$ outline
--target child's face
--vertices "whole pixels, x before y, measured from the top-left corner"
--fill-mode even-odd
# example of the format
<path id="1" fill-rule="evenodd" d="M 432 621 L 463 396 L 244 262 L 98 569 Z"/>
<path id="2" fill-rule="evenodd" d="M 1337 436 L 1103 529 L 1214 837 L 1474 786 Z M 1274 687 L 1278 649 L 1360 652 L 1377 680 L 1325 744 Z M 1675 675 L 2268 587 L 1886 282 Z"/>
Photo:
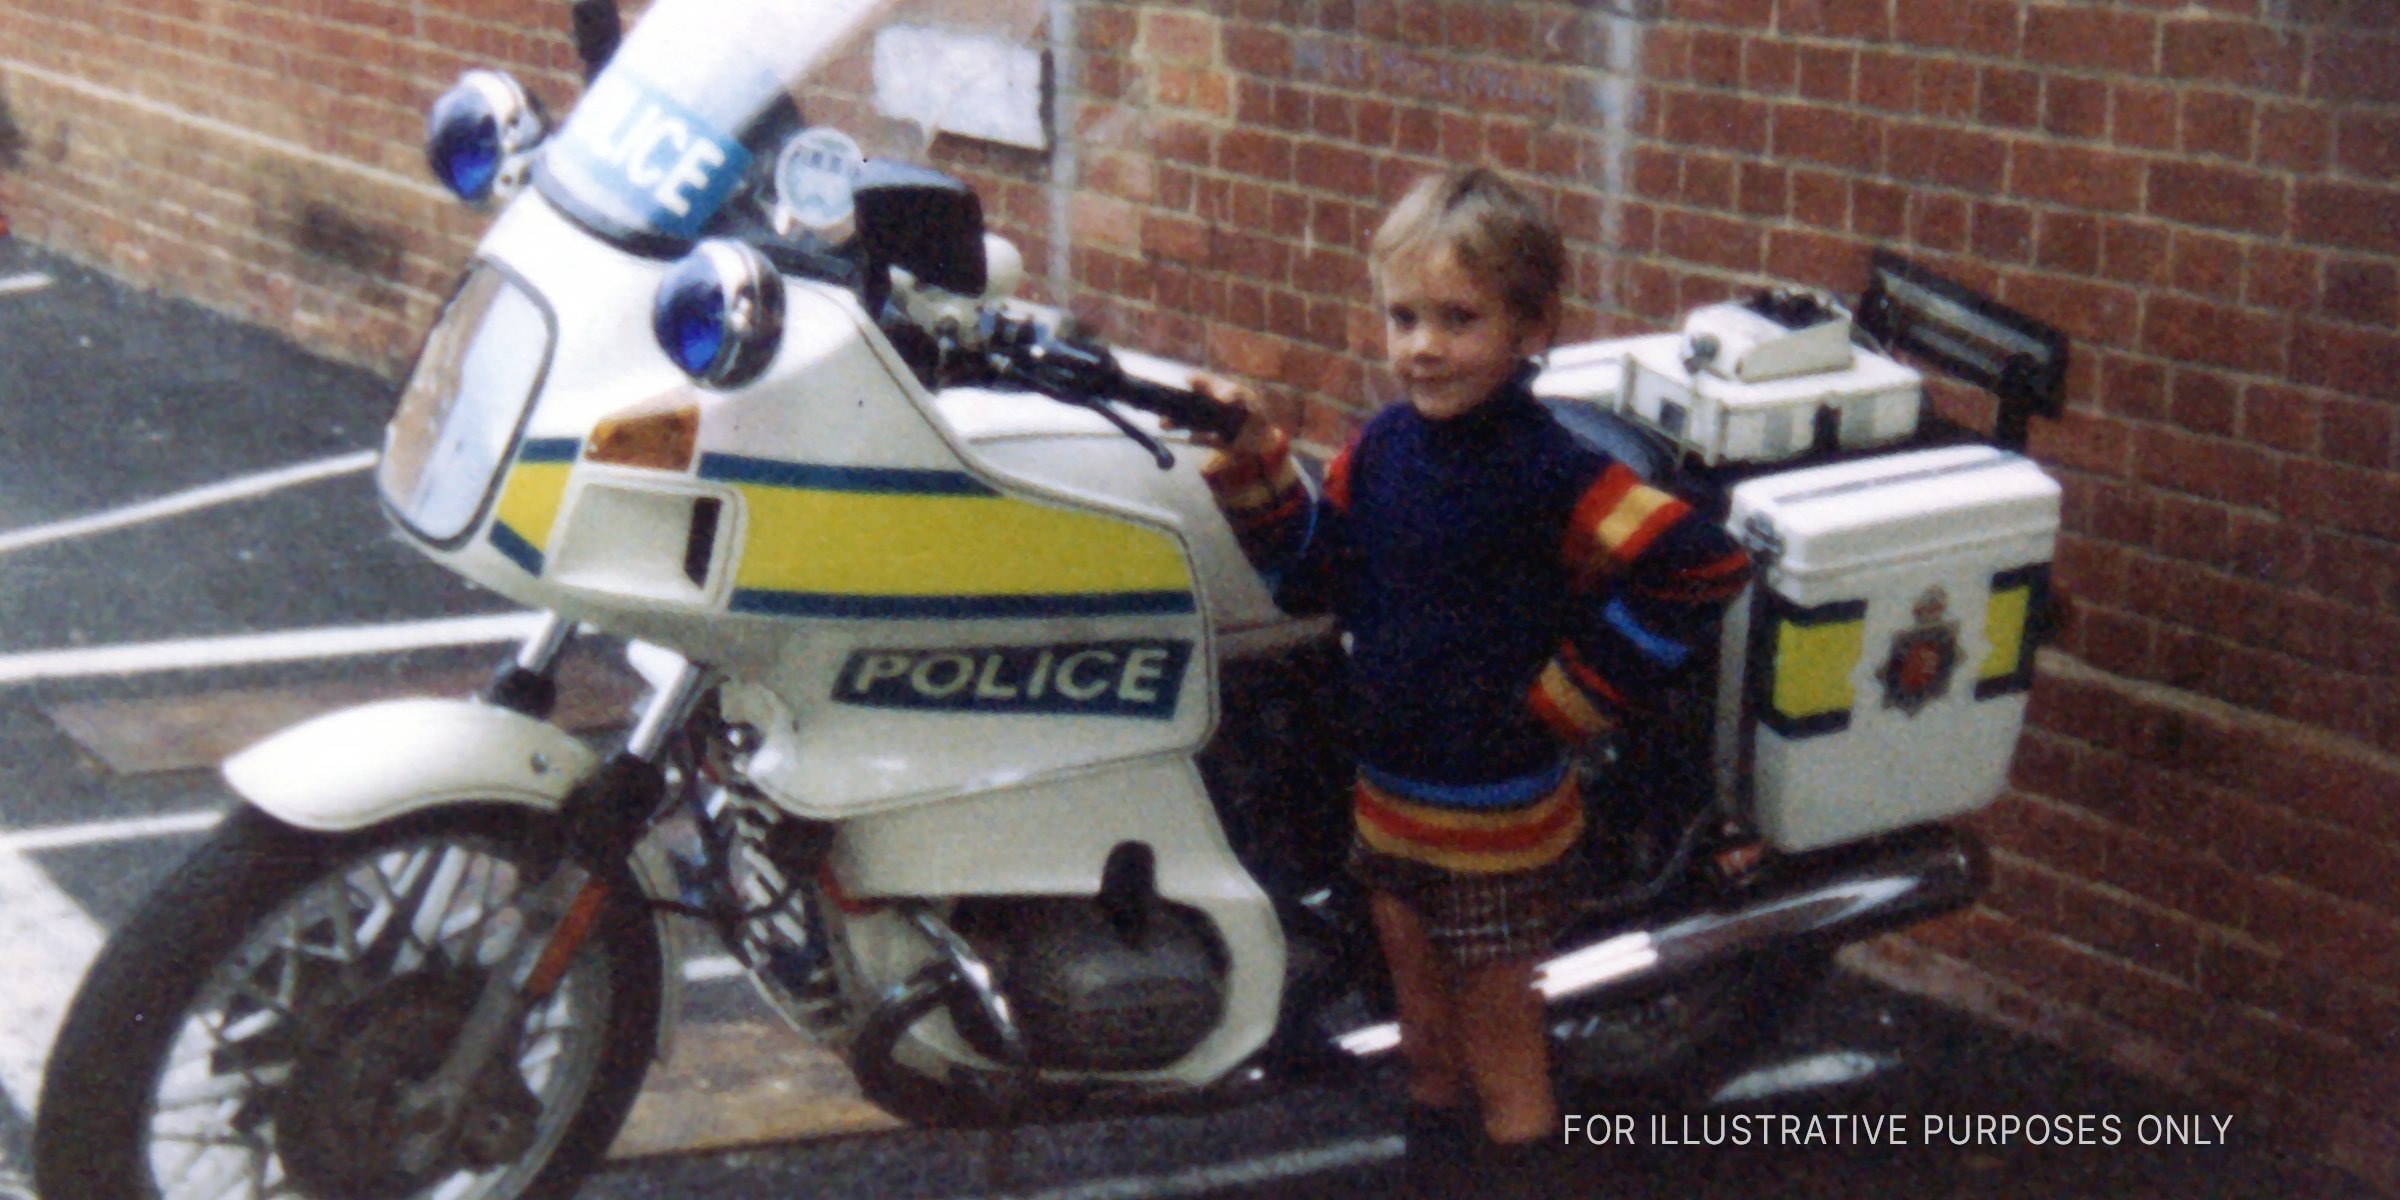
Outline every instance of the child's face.
<path id="1" fill-rule="evenodd" d="M 1410 404 L 1428 420 L 1447 420 L 1474 409 L 1495 393 L 1525 359 L 1543 350 L 1544 331 L 1516 316 L 1490 281 L 1460 266 L 1453 252 L 1445 248 L 1388 263 L 1382 279 L 1388 361 Z"/>

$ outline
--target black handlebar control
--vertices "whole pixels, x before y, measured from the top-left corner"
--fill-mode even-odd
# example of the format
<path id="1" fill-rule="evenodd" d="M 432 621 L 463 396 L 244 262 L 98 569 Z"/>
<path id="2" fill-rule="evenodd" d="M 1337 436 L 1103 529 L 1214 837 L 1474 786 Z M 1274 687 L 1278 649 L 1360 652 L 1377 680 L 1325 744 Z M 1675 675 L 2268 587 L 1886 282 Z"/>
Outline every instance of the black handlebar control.
<path id="1" fill-rule="evenodd" d="M 1062 402 L 1093 409 L 1151 452 L 1163 470 L 1173 464 L 1167 451 L 1109 407 L 1111 401 L 1154 414 L 1172 425 L 1231 441 L 1247 420 L 1247 412 L 1188 390 L 1157 384 L 1128 375 L 1106 347 L 1094 342 L 1063 337 L 1031 321 L 988 315 L 985 345 L 994 377 L 1019 383 Z"/>

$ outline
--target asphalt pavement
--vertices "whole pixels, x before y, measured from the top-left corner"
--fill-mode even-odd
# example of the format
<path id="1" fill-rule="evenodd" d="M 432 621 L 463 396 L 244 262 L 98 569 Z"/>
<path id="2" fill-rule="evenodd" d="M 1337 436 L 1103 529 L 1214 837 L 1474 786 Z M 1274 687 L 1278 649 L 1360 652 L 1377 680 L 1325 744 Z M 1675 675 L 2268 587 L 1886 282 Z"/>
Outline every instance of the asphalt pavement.
<path id="1" fill-rule="evenodd" d="M 211 770 L 217 755 L 303 710 L 396 690 L 465 686 L 499 646 L 443 634 L 508 614 L 510 606 L 419 559 L 385 531 L 364 467 L 389 407 L 392 385 L 196 307 L 154 296 L 0 237 L 0 712 L 0 939 L 11 948 L 0 990 L 0 1197 L 21 1186 L 30 1108 L 56 1017 L 99 940 L 233 801 Z M 1581 1134 L 1568 1149 L 1597 1195 L 1751 1198 L 2218 1197 L 2229 1199 L 2373 1197 L 2365 1183 L 2286 1153 L 2220 1110 L 1852 976 L 1837 974 L 1751 1072 L 1709 1106 L 1663 1112 L 1601 1095 L 1569 1098 Z M 1397 1181 L 1397 1112 L 1386 1067 L 1345 1088 L 1295 1090 L 1225 1108 L 967 1132 L 901 1128 L 856 1117 L 830 1060 L 794 1044 L 725 971 L 697 971 L 688 992 L 686 1048 L 655 1077 L 646 1135 L 586 1189 L 589 1197 L 1148 1199 L 1388 1196 Z M 437 633 L 404 651 L 313 653 L 293 635 L 398 628 Z"/>

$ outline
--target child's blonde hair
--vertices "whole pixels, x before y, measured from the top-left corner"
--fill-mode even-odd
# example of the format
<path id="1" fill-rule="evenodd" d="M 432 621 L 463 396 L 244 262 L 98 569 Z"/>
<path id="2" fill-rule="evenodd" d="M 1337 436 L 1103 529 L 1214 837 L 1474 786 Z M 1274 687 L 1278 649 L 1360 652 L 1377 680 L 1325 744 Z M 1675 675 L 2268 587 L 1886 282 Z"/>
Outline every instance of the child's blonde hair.
<path id="1" fill-rule="evenodd" d="M 1537 327 L 1556 324 L 1566 268 L 1563 239 L 1546 214 L 1524 193 L 1487 168 L 1453 168 L 1421 179 L 1406 193 L 1374 233 L 1367 253 L 1371 276 L 1379 295 L 1391 265 L 1447 248 L 1461 268 L 1493 284 L 1515 317 Z"/>

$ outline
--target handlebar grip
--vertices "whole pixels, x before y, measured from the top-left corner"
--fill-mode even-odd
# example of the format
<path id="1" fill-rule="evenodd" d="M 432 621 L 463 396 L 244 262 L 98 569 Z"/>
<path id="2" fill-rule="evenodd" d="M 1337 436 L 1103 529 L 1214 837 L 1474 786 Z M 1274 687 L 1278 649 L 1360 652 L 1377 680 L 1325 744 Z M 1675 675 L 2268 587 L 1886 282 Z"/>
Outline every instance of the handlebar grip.
<path id="1" fill-rule="evenodd" d="M 1249 414 L 1243 409 L 1223 404 L 1196 392 L 1164 386 L 1129 376 L 1122 376 L 1114 390 L 1113 399 L 1158 416 L 1172 423 L 1197 432 L 1213 434 L 1230 442 L 1246 423 Z"/>

